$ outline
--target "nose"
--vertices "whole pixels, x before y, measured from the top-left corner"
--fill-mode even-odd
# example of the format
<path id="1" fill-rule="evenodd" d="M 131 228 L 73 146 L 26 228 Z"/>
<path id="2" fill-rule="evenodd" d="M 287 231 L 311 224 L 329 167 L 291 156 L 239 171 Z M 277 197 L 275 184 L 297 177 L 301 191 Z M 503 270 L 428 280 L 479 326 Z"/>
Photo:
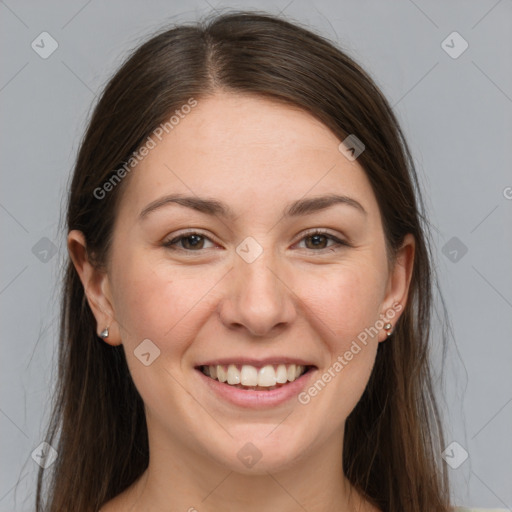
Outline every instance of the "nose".
<path id="1" fill-rule="evenodd" d="M 237 256 L 233 269 L 229 274 L 229 284 L 225 296 L 220 305 L 219 311 L 222 323 L 231 330 L 246 330 L 251 336 L 260 337 L 272 337 L 281 332 L 294 321 L 296 314 L 295 296 L 292 291 L 290 280 L 282 269 L 267 255 L 270 251 L 264 251 L 262 255 L 250 264 Z"/>

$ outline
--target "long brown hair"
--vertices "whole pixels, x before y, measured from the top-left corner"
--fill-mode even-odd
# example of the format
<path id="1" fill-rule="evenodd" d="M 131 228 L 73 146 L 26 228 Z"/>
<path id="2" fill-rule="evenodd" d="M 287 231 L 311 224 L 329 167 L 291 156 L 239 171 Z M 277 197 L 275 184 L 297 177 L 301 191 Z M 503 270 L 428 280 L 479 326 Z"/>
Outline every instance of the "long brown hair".
<path id="1" fill-rule="evenodd" d="M 368 74 L 354 61 L 328 41 L 297 24 L 260 12 L 229 12 L 195 24 L 186 24 L 159 32 L 135 50 L 107 84 L 92 115 L 79 151 L 68 197 L 66 229 L 83 231 L 89 259 L 101 268 L 106 266 L 117 207 L 128 177 L 100 200 L 94 192 L 113 176 L 159 125 L 192 97 L 198 100 L 219 91 L 255 94 L 301 108 L 319 119 L 341 140 L 354 133 L 367 148 L 358 158 L 370 181 L 381 211 L 390 259 L 410 232 L 416 241 L 415 259 L 408 301 L 389 341 L 379 344 L 374 369 L 363 396 L 347 420 L 344 440 L 343 467 L 350 482 L 382 511 L 411 512 L 445 512 L 449 505 L 448 479 L 444 465 L 439 460 L 444 441 L 429 362 L 434 282 L 424 209 L 411 154 L 392 109 Z M 90 512 L 125 490 L 145 471 L 149 460 L 148 438 L 143 403 L 131 379 L 122 345 L 113 347 L 97 339 L 96 322 L 85 297 L 83 286 L 70 260 L 63 279 L 57 392 L 46 441 L 56 448 L 59 457 L 51 468 L 38 474 L 36 510 Z"/>

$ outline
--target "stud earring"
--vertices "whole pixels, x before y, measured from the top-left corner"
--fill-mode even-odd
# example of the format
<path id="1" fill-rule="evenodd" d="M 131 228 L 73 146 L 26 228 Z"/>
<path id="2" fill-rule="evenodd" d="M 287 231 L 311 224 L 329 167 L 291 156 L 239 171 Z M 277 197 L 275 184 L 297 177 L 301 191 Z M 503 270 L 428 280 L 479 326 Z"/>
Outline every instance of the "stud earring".
<path id="1" fill-rule="evenodd" d="M 100 333 L 100 337 L 104 339 L 108 338 L 109 334 L 109 328 L 107 327 Z"/>
<path id="2" fill-rule="evenodd" d="M 391 336 L 392 332 L 392 324 L 388 322 L 384 325 L 384 329 L 387 331 L 386 333 L 388 337 Z"/>

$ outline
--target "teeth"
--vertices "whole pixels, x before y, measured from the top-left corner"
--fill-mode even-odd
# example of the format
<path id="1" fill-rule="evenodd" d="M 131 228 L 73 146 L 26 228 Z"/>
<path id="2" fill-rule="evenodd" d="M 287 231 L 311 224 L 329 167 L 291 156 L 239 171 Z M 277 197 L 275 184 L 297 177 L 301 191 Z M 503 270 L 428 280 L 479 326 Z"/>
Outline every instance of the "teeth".
<path id="1" fill-rule="evenodd" d="M 272 365 L 267 365 L 260 369 L 258 373 L 258 385 L 264 387 L 270 387 L 276 385 L 277 381 L 276 378 L 276 374 L 274 369 Z"/>
<path id="2" fill-rule="evenodd" d="M 240 384 L 241 380 L 241 376 L 239 371 L 238 370 L 235 365 L 230 365 L 228 366 L 227 375 L 227 380 L 228 384 L 234 385 L 236 384 Z"/>
<path id="3" fill-rule="evenodd" d="M 259 386 L 260 387 L 270 388 L 280 384 L 284 384 L 288 382 L 293 382 L 303 374 L 306 368 L 305 366 L 292 364 L 288 365 L 283 364 L 275 365 L 267 365 L 261 368 L 257 368 L 250 365 L 242 365 L 240 370 L 236 364 L 231 364 L 226 367 L 221 365 L 209 366 L 202 367 L 203 373 L 213 379 L 238 387 L 242 386 L 253 387 Z"/>
<path id="4" fill-rule="evenodd" d="M 210 374 L 211 372 L 211 368 L 216 368 L 217 376 L 217 380 L 223 383 L 227 381 L 227 373 L 222 366 L 219 365 L 215 367 L 209 366 Z"/>
<path id="5" fill-rule="evenodd" d="M 287 370 L 285 365 L 283 364 L 282 364 L 277 367 L 276 375 L 276 379 L 277 383 L 286 383 L 288 379 L 287 374 Z"/>
<path id="6" fill-rule="evenodd" d="M 254 367 L 243 364 L 241 372 L 241 384 L 245 386 L 254 386 L 258 385 L 258 370 Z"/>

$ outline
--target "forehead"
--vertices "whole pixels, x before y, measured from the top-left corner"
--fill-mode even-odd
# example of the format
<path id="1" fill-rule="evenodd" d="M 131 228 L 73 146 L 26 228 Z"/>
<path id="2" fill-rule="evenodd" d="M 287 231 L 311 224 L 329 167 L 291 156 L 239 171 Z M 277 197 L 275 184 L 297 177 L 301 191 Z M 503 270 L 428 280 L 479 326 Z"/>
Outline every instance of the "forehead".
<path id="1" fill-rule="evenodd" d="M 146 204 L 165 194 L 174 193 L 214 197 L 230 205 L 235 212 L 242 214 L 249 206 L 253 214 L 258 206 L 266 212 L 306 195 L 338 193 L 352 196 L 364 204 L 367 210 L 378 209 L 366 174 L 357 161 L 349 161 L 338 149 L 340 141 L 325 125 L 304 110 L 256 96 L 227 94 L 223 93 L 197 100 L 197 105 L 187 114 L 180 117 L 178 122 L 159 140 L 155 138 L 156 145 L 132 171 L 121 205 L 130 205 L 130 212 L 140 212 Z"/>

